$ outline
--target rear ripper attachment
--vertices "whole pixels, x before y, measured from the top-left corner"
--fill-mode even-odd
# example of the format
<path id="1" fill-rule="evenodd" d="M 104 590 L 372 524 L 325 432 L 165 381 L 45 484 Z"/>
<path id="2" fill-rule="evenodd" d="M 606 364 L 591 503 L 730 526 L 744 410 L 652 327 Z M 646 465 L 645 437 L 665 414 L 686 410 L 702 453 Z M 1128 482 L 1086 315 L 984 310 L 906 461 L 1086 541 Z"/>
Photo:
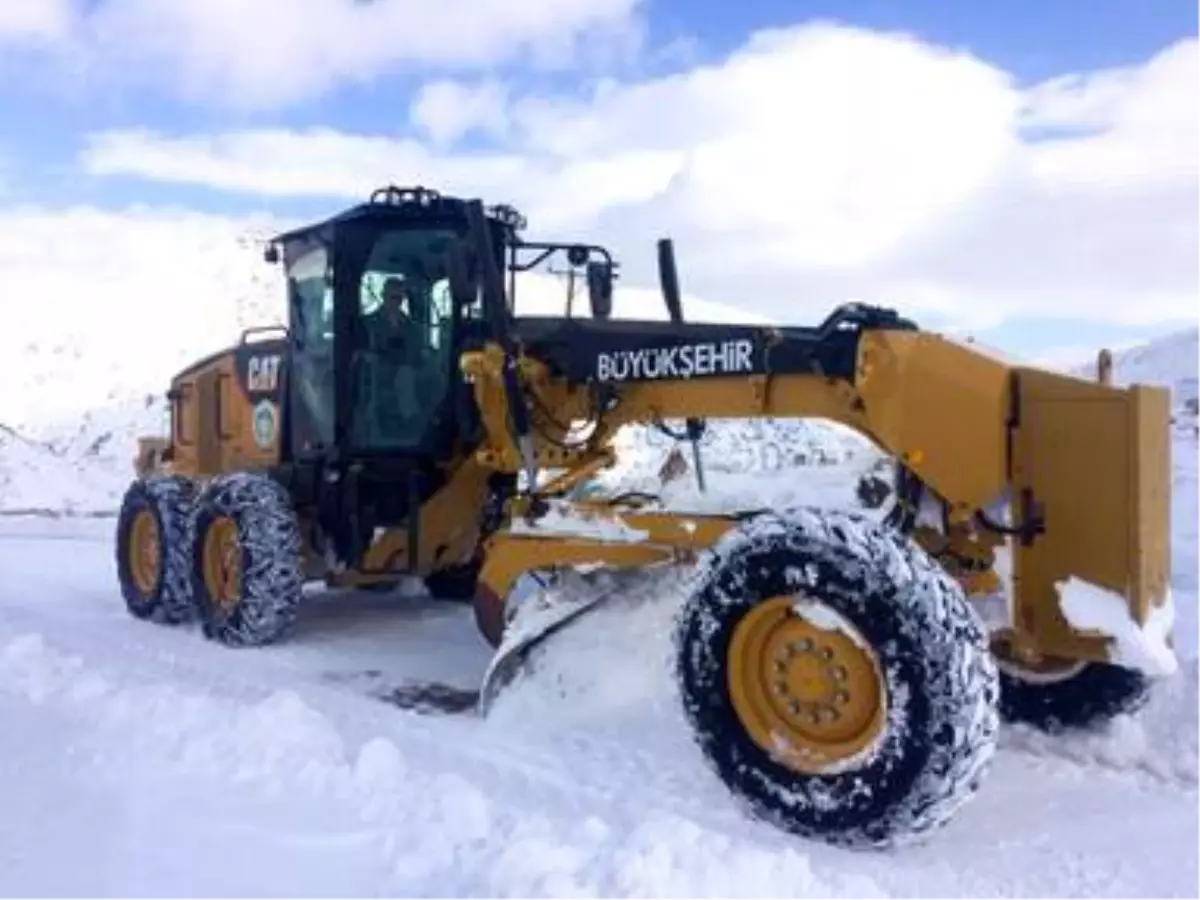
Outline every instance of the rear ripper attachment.
<path id="1" fill-rule="evenodd" d="M 198 619 L 207 637 L 237 647 L 285 640 L 300 611 L 304 584 L 387 587 L 406 577 L 423 579 L 435 594 L 472 601 L 479 630 L 497 647 L 478 702 L 485 714 L 515 676 L 535 677 L 537 656 L 566 628 L 589 628 L 589 611 L 623 600 L 598 574 L 681 566 L 687 576 L 673 631 L 675 685 L 685 721 L 713 772 L 749 810 L 790 832 L 848 847 L 882 847 L 915 840 L 945 823 L 982 784 L 1002 719 L 1053 729 L 1097 724 L 1140 703 L 1154 678 L 1172 672 L 1168 542 L 1170 473 L 1167 392 L 1094 383 L 1008 363 L 921 328 L 892 311 L 859 304 L 839 307 L 815 327 L 685 323 L 672 244 L 660 241 L 658 256 L 667 321 L 611 320 L 616 263 L 602 246 L 526 241 L 518 212 L 419 188 L 387 187 L 356 208 L 273 239 L 266 255 L 286 272 L 288 326 L 199 361 L 173 378 L 171 437 L 143 440 L 116 531 L 117 575 L 131 615 L 171 623 Z M 613 438 L 627 425 L 649 425 L 689 442 L 699 488 L 708 490 L 698 440 L 713 419 L 806 418 L 830 419 L 859 432 L 896 466 L 862 495 L 873 511 L 763 508 L 713 514 L 670 509 L 657 497 L 634 493 L 608 497 L 582 489 L 617 457 Z M 558 253 L 587 286 L 591 317 L 515 315 L 517 276 Z M 564 572 L 596 589 L 583 597 L 552 588 L 522 599 L 519 586 L 535 579 L 562 584 Z"/>

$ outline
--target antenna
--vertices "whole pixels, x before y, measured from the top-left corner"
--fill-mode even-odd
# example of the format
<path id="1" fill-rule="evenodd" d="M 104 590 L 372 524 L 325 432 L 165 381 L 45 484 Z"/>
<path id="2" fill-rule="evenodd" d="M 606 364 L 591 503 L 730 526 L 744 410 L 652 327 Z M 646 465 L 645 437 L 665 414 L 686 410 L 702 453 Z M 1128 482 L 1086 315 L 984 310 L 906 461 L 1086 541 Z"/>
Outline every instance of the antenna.
<path id="1" fill-rule="evenodd" d="M 573 310 L 573 303 L 575 296 L 576 286 L 577 270 L 572 266 L 565 269 L 557 269 L 548 264 L 546 268 L 548 273 L 560 277 L 565 276 L 567 281 L 567 295 L 566 318 L 571 318 Z"/>

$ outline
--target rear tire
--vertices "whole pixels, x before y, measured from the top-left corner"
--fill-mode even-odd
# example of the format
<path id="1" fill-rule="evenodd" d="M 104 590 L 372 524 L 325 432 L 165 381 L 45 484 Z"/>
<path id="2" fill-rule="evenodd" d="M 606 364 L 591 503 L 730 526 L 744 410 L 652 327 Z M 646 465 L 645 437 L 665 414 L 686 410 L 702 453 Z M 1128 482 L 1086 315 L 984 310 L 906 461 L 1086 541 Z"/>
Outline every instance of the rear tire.
<path id="1" fill-rule="evenodd" d="M 721 540 L 697 572 L 698 584 L 682 611 L 676 634 L 677 670 L 684 709 L 703 754 L 722 781 L 757 816 L 795 834 L 846 847 L 884 847 L 907 842 L 944 824 L 976 791 L 994 753 L 998 729 L 998 676 L 983 626 L 963 596 L 960 586 L 918 546 L 891 529 L 856 513 L 813 510 L 757 516 Z M 734 690 L 747 671 L 779 672 L 753 659 L 750 666 L 732 654 L 741 621 L 753 621 L 756 608 L 802 593 L 824 610 L 814 623 L 839 617 L 850 626 L 851 640 L 874 658 L 884 716 L 875 743 L 831 767 L 789 765 L 778 747 L 767 749 L 751 735 Z M 790 655 L 799 645 L 783 645 Z"/>
<path id="2" fill-rule="evenodd" d="M 116 562 L 118 578 L 127 610 L 136 618 L 168 624 L 179 624 L 192 620 L 194 613 L 190 574 L 195 487 L 189 479 L 174 475 L 153 475 L 134 481 L 125 492 L 116 527 Z M 137 545 L 149 541 L 139 550 Z"/>
<path id="3" fill-rule="evenodd" d="M 432 573 L 423 579 L 425 586 L 430 595 L 436 599 L 464 602 L 472 601 L 476 593 L 478 578 L 481 567 L 477 561 L 443 569 Z"/>
<path id="4" fill-rule="evenodd" d="M 302 595 L 303 582 L 301 529 L 286 489 L 267 476 L 250 473 L 231 473 L 212 480 L 199 499 L 193 545 L 192 583 L 204 636 L 230 646 L 259 646 L 273 643 L 284 637 L 294 625 Z M 216 558 L 221 530 L 232 536 L 225 546 L 231 556 L 227 582 L 215 573 L 222 567 Z"/>
<path id="5" fill-rule="evenodd" d="M 1051 734 L 1094 727 L 1120 715 L 1134 713 L 1144 705 L 1149 696 L 1152 681 L 1143 673 L 1116 665 L 1097 662 L 1082 662 L 1064 667 L 1058 672 L 1037 672 L 1020 664 L 998 651 L 996 656 L 1000 677 L 1000 715 L 1006 723 L 1028 725 Z"/>

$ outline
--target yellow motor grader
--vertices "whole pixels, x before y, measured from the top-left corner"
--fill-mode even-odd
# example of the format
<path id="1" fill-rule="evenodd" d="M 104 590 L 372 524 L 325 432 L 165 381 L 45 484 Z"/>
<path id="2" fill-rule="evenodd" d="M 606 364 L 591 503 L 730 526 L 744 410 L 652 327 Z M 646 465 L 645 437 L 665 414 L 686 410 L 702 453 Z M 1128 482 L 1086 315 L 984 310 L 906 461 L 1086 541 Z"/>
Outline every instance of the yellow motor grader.
<path id="1" fill-rule="evenodd" d="M 471 602 L 482 633 L 499 648 L 482 703 L 558 628 L 587 628 L 586 612 L 603 598 L 569 599 L 538 628 L 513 628 L 513 587 L 526 575 L 685 566 L 690 574 L 673 635 L 678 695 L 701 752 L 719 778 L 755 813 L 794 833 L 846 846 L 889 846 L 946 822 L 981 783 L 1002 719 L 1048 728 L 1084 727 L 1139 705 L 1154 677 L 1170 670 L 1168 394 L 1146 386 L 1121 388 L 1013 364 L 920 328 L 893 311 L 862 305 L 840 306 L 814 328 L 685 323 L 671 241 L 657 245 L 666 320 L 628 321 L 611 318 L 616 263 L 602 246 L 526 241 L 520 213 L 419 188 L 386 187 L 338 216 L 273 238 L 265 256 L 286 274 L 288 326 L 244 333 L 237 345 L 196 362 L 170 381 L 171 434 L 163 443 L 147 440 L 118 519 L 116 561 L 125 603 L 135 616 L 170 623 L 198 620 L 207 637 L 234 646 L 267 644 L 288 634 L 308 581 L 366 587 L 423 577 L 434 596 Z M 888 515 L 814 508 L 752 509 L 718 515 L 672 510 L 645 494 L 583 495 L 576 489 L 614 462 L 614 437 L 624 426 L 682 424 L 679 439 L 696 441 L 709 419 L 825 418 L 855 429 L 895 461 Z M 516 275 L 559 256 L 587 286 L 590 316 L 515 316 Z M 1003 622 L 986 624 L 973 603 L 1002 597 Z"/>

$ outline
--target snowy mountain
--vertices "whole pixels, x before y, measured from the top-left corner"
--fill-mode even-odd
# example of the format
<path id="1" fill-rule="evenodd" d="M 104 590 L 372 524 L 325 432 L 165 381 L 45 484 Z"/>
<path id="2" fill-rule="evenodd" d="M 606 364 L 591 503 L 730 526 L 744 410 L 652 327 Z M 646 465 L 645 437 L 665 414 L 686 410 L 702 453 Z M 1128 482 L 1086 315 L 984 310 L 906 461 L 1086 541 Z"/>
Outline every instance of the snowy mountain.
<path id="1" fill-rule="evenodd" d="M 164 395 L 170 376 L 198 357 L 233 343 L 245 327 L 283 322 L 286 313 L 281 272 L 261 261 L 261 241 L 271 230 L 233 235 L 200 218 L 188 245 L 156 257 L 141 246 L 109 248 L 105 258 L 76 260 L 75 269 L 89 273 L 86 284 L 62 276 L 72 265 L 59 265 L 47 283 L 61 292 L 62 301 L 37 307 L 13 329 L 0 331 L 0 383 L 17 387 L 0 395 L 0 422 L 6 423 L 10 437 L 0 444 L 0 511 L 41 510 L 80 514 L 114 512 L 132 474 L 131 463 L 138 435 L 166 435 L 168 420 Z M 704 442 L 711 466 L 754 470 L 843 459 L 867 446 L 858 436 L 831 424 L 782 422 L 713 426 Z M 554 274 L 530 273 L 518 279 L 516 311 L 519 315 L 562 314 L 567 303 L 567 281 Z M 666 309 L 657 291 L 618 284 L 614 294 L 614 317 L 666 319 Z M 761 317 L 685 295 L 684 314 L 694 321 L 763 323 Z M 630 458 L 655 465 L 666 452 L 661 438 L 650 429 L 639 429 L 624 443 Z M 574 299 L 575 315 L 586 315 L 586 297 L 581 289 Z M 8 257 L 0 247 L 0 267 L 32 264 Z M 88 223 L 97 241 L 104 240 L 103 220 Z M 185 255 L 187 278 L 171 276 Z M 153 250 L 153 222 L 147 220 L 145 238 Z M 133 262 L 136 249 L 136 265 L 114 265 L 112 258 Z"/>
<path id="2" fill-rule="evenodd" d="M 1113 379 L 1116 384 L 1125 385 L 1136 383 L 1168 387 L 1172 393 L 1172 403 L 1178 425 L 1196 425 L 1198 410 L 1198 371 L 1200 364 L 1200 328 L 1193 327 L 1174 332 L 1149 342 L 1113 353 Z M 1097 377 L 1096 360 L 1070 367 L 1073 373 L 1091 379 Z"/>
<path id="3" fill-rule="evenodd" d="M 196 214 L 163 216 L 150 212 L 122 216 L 119 229 L 109 214 L 80 208 L 65 220 L 33 212 L 0 220 L 0 269 L 8 295 L 32 298 L 0 330 L 0 424 L 8 428 L 0 442 L 0 510 L 35 508 L 80 512 L 113 510 L 127 483 L 137 435 L 164 433 L 166 424 L 163 396 L 171 375 L 197 357 L 234 342 L 243 328 L 281 322 L 285 316 L 282 272 L 261 260 L 262 239 L 289 224 L 264 217 L 246 231 L 221 218 Z M 705 466 L 711 470 L 765 471 L 843 459 L 868 449 L 858 436 L 826 422 L 713 423 L 703 443 Z M 1194 423 L 1197 391 L 1197 330 L 1191 329 L 1116 354 L 1116 377 L 1171 385 L 1183 424 Z M 518 280 L 517 314 L 561 313 L 565 310 L 566 282 L 561 276 L 538 273 Z M 626 460 L 640 471 L 657 471 L 670 442 L 650 429 L 635 429 L 621 438 Z M 617 318 L 666 318 L 660 292 L 617 282 L 613 311 Z M 696 321 L 763 321 L 751 314 L 685 295 L 684 315 Z M 584 313 L 587 300 L 580 289 L 574 309 Z"/>
<path id="4" fill-rule="evenodd" d="M 171 375 L 199 356 L 233 343 L 244 328 L 285 320 L 282 272 L 261 260 L 262 240 L 276 229 L 265 222 L 253 232 L 232 233 L 224 221 L 197 216 L 168 246 L 151 214 L 134 229 L 112 230 L 101 213 L 81 213 L 75 229 L 80 239 L 55 247 L 56 257 L 40 261 L 28 248 L 53 245 L 33 238 L 47 223 L 24 221 L 22 235 L 0 235 L 0 268 L 9 284 L 54 301 L 30 305 L 0 333 L 0 421 L 8 429 L 0 435 L 0 510 L 33 509 L 78 513 L 110 512 L 116 508 L 132 473 L 131 462 L 138 435 L 167 433 L 164 393 Z M 704 467 L 712 472 L 765 473 L 876 456 L 857 433 L 825 421 L 712 422 L 702 442 Z M 1195 420 L 1197 334 L 1195 328 L 1117 354 L 1117 378 L 1171 385 L 1180 407 Z M 619 478 L 636 481 L 655 475 L 674 442 L 651 428 L 634 428 L 621 436 Z M 517 280 L 517 314 L 560 314 L 566 309 L 567 281 L 557 274 L 529 273 Z M 666 319 L 666 309 L 657 290 L 618 284 L 614 293 L 614 317 Z M 761 317 L 685 295 L 684 316 L 694 321 L 766 323 Z M 587 315 L 583 289 L 574 300 L 575 315 Z"/>
<path id="5" fill-rule="evenodd" d="M 275 321 L 281 312 L 275 271 L 262 262 L 260 241 L 272 228 L 247 232 L 235 231 L 225 220 L 194 216 L 178 227 L 167 228 L 152 214 L 130 219 L 127 227 L 117 228 L 106 214 L 81 210 L 69 227 L 70 240 L 54 240 L 53 233 L 64 223 L 33 216 L 20 220 L 21 233 L 6 220 L 0 222 L 0 269 L 8 296 L 31 298 L 0 332 L 0 421 L 32 437 L 41 429 L 75 421 L 87 411 L 140 403 L 146 394 L 162 394 L 168 376 L 198 353 L 234 340 L 242 327 Z"/>
<path id="6" fill-rule="evenodd" d="M 275 229 L 269 222 L 249 232 L 234 231 L 226 220 L 198 215 L 172 220 L 169 228 L 154 212 L 123 218 L 119 229 L 107 214 L 93 210 L 78 210 L 68 223 L 34 213 L 0 223 L 0 271 L 11 294 L 36 298 L 0 331 L 0 422 L 8 426 L 9 439 L 0 443 L 0 510 L 34 509 L 78 513 L 112 511 L 131 476 L 136 434 L 161 432 L 165 422 L 163 397 L 170 375 L 197 355 L 235 340 L 242 327 L 275 321 L 282 310 L 274 271 L 262 262 L 260 240 Z M 71 239 L 54 239 L 65 228 Z"/>
<path id="7" fill-rule="evenodd" d="M 7 426 L 0 425 L 0 512 L 10 514 L 26 512 L 51 515 L 60 514 L 89 514 L 110 509 L 108 502 L 92 503 L 89 498 L 106 495 L 108 478 L 87 466 L 80 466 L 76 460 L 58 454 L 47 444 L 27 438 Z"/>

